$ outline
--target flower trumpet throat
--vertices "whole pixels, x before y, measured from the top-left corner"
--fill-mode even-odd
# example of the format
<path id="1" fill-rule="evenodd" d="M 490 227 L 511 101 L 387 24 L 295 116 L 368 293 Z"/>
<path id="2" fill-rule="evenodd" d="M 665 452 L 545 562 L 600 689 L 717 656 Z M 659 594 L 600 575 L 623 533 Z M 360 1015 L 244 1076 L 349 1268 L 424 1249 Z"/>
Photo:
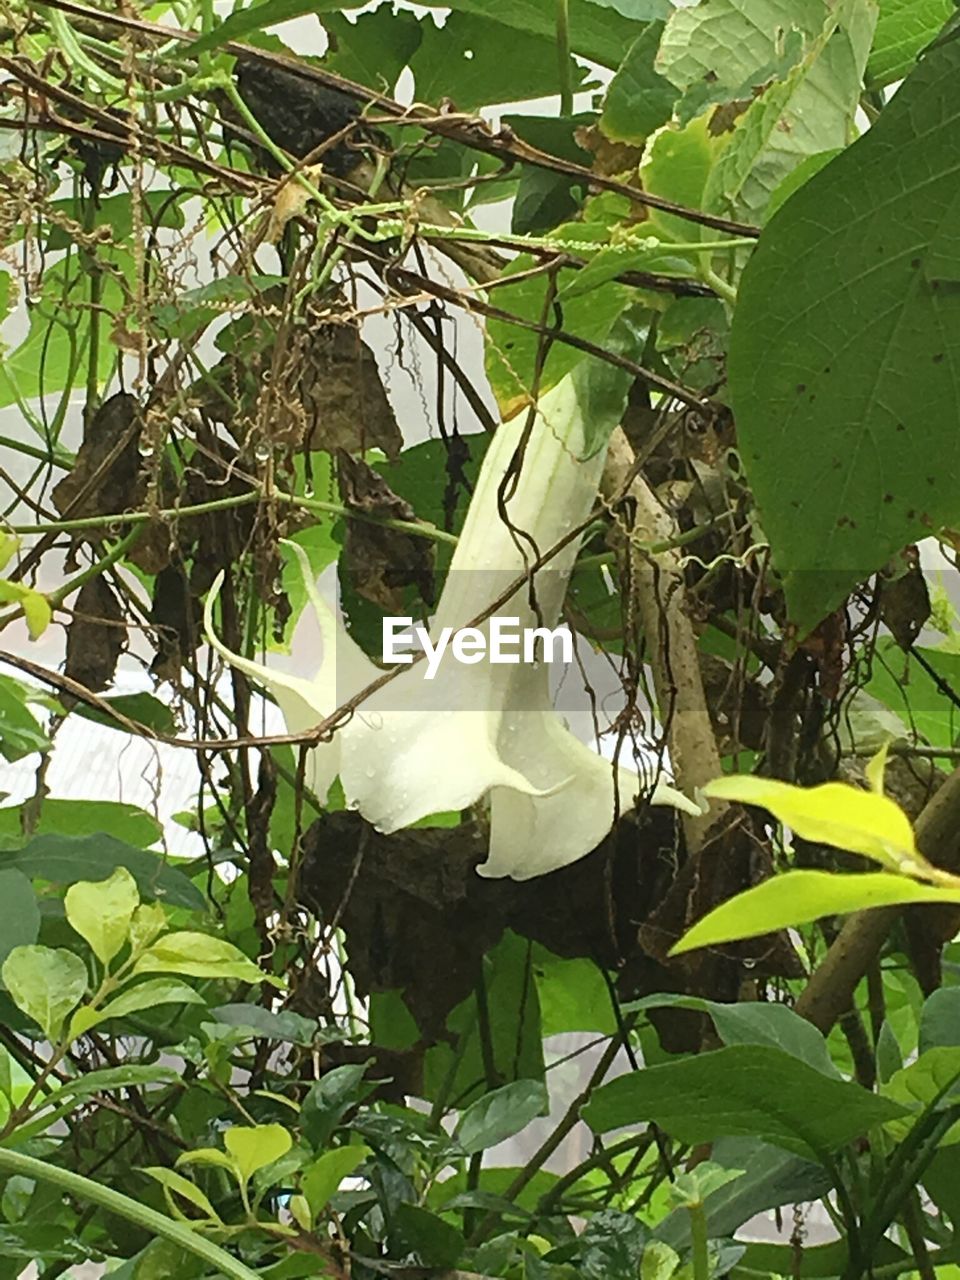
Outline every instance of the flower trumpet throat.
<path id="1" fill-rule="evenodd" d="M 595 848 L 611 828 L 616 812 L 628 809 L 643 787 L 637 773 L 611 764 L 572 735 L 551 705 L 546 663 L 461 663 L 446 649 L 428 682 L 423 661 L 415 663 L 366 699 L 330 740 L 309 749 L 305 781 L 322 801 L 338 775 L 348 803 L 383 833 L 397 831 L 435 812 L 465 809 L 488 797 L 490 810 L 489 856 L 479 870 L 484 876 L 528 879 L 570 864 Z M 529 433 L 524 412 L 499 427 L 487 451 L 430 631 L 432 637 L 464 630 L 590 515 L 601 479 L 605 448 L 588 455 L 578 385 L 569 375 L 541 398 Z M 226 660 L 265 686 L 274 696 L 292 734 L 311 729 L 382 674 L 346 632 L 318 591 L 304 549 L 289 543 L 298 559 L 320 632 L 322 652 L 312 677 L 294 676 L 231 653 L 213 632 L 212 612 L 219 581 L 208 595 L 204 618 L 207 640 Z M 571 539 L 499 608 L 523 629 L 552 628 L 557 624 L 580 539 Z M 698 815 L 698 805 L 659 781 L 649 800 Z M 476 627 L 489 634 L 490 619 Z"/>

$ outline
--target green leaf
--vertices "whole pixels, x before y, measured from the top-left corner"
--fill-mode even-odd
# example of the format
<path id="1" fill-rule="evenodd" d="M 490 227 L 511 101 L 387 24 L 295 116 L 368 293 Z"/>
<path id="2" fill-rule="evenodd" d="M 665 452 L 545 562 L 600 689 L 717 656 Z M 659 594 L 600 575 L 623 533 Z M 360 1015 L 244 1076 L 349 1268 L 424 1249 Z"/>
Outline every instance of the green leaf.
<path id="1" fill-rule="evenodd" d="M 15 946 L 2 965 L 3 982 L 17 1006 L 41 1027 L 48 1039 L 53 1042 L 58 1039 L 65 1019 L 85 995 L 88 983 L 87 969 L 82 959 L 66 949 L 53 949 L 38 945 Z"/>
<path id="2" fill-rule="evenodd" d="M 575 1031 L 592 1031 L 602 1035 L 614 1035 L 617 1029 L 610 994 L 599 966 L 586 958 L 562 959 L 536 944 L 534 950 L 534 968 L 541 1010 L 542 1032 L 545 1037 Z"/>
<path id="3" fill-rule="evenodd" d="M 9 761 L 13 762 L 35 752 L 45 752 L 50 747 L 49 739 L 27 705 L 29 690 L 18 681 L 6 675 L 0 675 L 0 754 Z"/>
<path id="4" fill-rule="evenodd" d="M 63 834 L 74 839 L 85 836 L 108 836 L 143 849 L 157 842 L 162 837 L 162 826 L 155 818 L 136 806 L 119 802 L 46 798 L 42 806 L 36 828 L 36 835 Z M 20 844 L 23 838 L 20 823 L 20 805 L 0 808 L 0 847 Z M 121 857 L 103 871 L 106 875 L 117 865 L 126 865 Z"/>
<path id="5" fill-rule="evenodd" d="M 358 14 L 353 21 L 344 13 L 330 13 L 322 18 L 322 24 L 331 38 L 330 48 L 324 58 L 324 68 L 357 83 L 367 85 L 379 92 L 392 93 L 400 74 L 420 47 L 428 28 L 408 11 L 398 11 L 389 6 L 382 6 L 372 11 Z M 424 98 L 418 82 L 418 97 Z"/>
<path id="6" fill-rule="evenodd" d="M 558 73 L 554 37 L 513 29 L 500 20 L 463 12 L 452 12 L 441 28 L 428 16 L 420 25 L 422 33 L 419 47 L 409 63 L 416 82 L 416 96 L 419 101 L 437 102 L 448 96 L 463 111 L 498 103 L 512 103 L 556 92 Z M 570 59 L 573 84 L 578 87 L 586 77 L 586 69 Z"/>
<path id="7" fill-rule="evenodd" d="M 787 74 L 754 99 L 748 94 L 746 110 L 734 120 L 733 133 L 707 183 L 704 195 L 706 207 L 761 222 L 772 191 L 797 165 L 811 154 L 845 146 L 854 128 L 862 80 L 876 16 L 874 0 L 849 0 L 837 6 L 828 6 L 821 0 L 805 0 L 795 8 L 808 38 L 802 59 Z"/>
<path id="8" fill-rule="evenodd" d="M 63 1097 L 86 1097 L 97 1093 L 133 1087 L 142 1088 L 149 1084 L 170 1085 L 181 1081 L 181 1073 L 158 1063 L 148 1064 L 129 1063 L 119 1067 L 106 1068 L 87 1072 L 74 1079 L 63 1082 L 56 1091 L 54 1097 L 57 1102 Z"/>
<path id="9" fill-rule="evenodd" d="M 454 1132 L 454 1138 L 465 1152 L 472 1154 L 496 1145 L 520 1132 L 537 1116 L 545 1112 L 549 1101 L 546 1088 L 542 1082 L 534 1080 L 517 1080 L 487 1093 L 469 1106 L 462 1114 Z"/>
<path id="10" fill-rule="evenodd" d="M 422 1262 L 428 1266 L 446 1270 L 455 1267 L 466 1247 L 465 1237 L 456 1227 L 442 1218 L 417 1205 L 402 1203 L 397 1208 L 394 1215 L 394 1229 L 400 1240 L 404 1251 L 416 1253 Z"/>
<path id="11" fill-rule="evenodd" d="M 958 201 L 955 176 L 955 143 L 960 115 L 960 42 L 950 42 L 929 53 L 868 132 L 806 183 L 769 223 L 743 275 L 731 338 L 729 373 L 740 447 L 777 568 L 784 574 L 790 617 L 806 632 L 901 547 L 941 525 L 960 522 L 960 501 L 952 478 L 960 468 L 959 399 L 955 367 L 960 350 L 960 296 L 956 236 Z"/>
<path id="12" fill-rule="evenodd" d="M 613 1209 L 603 1209 L 590 1217 L 577 1242 L 577 1274 L 588 1280 L 636 1280 L 646 1241 L 646 1228 L 636 1215 Z"/>
<path id="13" fill-rule="evenodd" d="M 943 693 L 931 674 L 920 663 L 920 658 L 942 679 L 953 688 L 960 688 L 960 654 L 914 646 L 917 655 L 904 653 L 892 638 L 880 636 L 877 641 L 872 660 L 872 676 L 865 689 L 903 719 L 917 736 L 935 746 L 953 747 L 960 732 L 960 712 Z"/>
<path id="14" fill-rule="evenodd" d="M 912 68 L 917 57 L 934 38 L 955 10 L 952 0 L 880 0 L 880 11 L 866 74 L 868 88 L 877 89 L 904 78 Z"/>
<path id="15" fill-rule="evenodd" d="M 727 1168 L 746 1170 L 741 1176 L 707 1196 L 704 1207 L 710 1238 L 732 1236 L 737 1229 L 756 1215 L 786 1205 L 815 1201 L 830 1190 L 833 1181 L 820 1165 L 753 1138 L 721 1138 L 713 1147 L 713 1160 Z M 690 1215 L 686 1210 L 676 1209 L 656 1229 L 657 1237 L 678 1250 L 688 1249 L 690 1242 Z"/>
<path id="16" fill-rule="evenodd" d="M 108 878 L 98 881 L 78 881 L 67 890 L 64 901 L 67 920 L 75 930 L 90 946 L 97 958 L 106 966 L 118 953 L 127 941 L 132 917 L 139 904 L 139 895 L 135 879 L 127 869 L 121 866 L 116 868 Z"/>
<path id="17" fill-rule="evenodd" d="M 252 1126 L 233 1126 L 224 1132 L 224 1145 L 235 1166 L 241 1185 L 245 1186 L 254 1174 L 287 1154 L 293 1145 L 290 1133 L 278 1123 Z"/>
<path id="18" fill-rule="evenodd" d="M 254 32 L 263 32 L 266 28 L 310 14 L 338 13 L 351 7 L 340 0 L 264 0 L 264 2 L 233 11 L 229 16 L 198 39 L 184 46 L 183 55 L 192 58 L 203 52 L 218 48 L 227 42 L 242 40 Z"/>
<path id="19" fill-rule="evenodd" d="M 882 1095 L 902 1105 L 905 1115 L 891 1120 L 886 1127 L 897 1141 L 903 1141 L 911 1129 L 914 1117 L 910 1117 L 911 1112 L 916 1115 L 956 1104 L 960 1098 L 960 1046 L 938 1046 L 925 1051 L 914 1061 L 895 1073 L 889 1081 L 880 1087 Z M 960 1122 L 952 1126 L 940 1139 L 941 1145 L 946 1146 L 960 1142 Z"/>
<path id="20" fill-rule="evenodd" d="M 310 1208 L 312 1219 L 316 1221 L 345 1178 L 349 1177 L 371 1153 L 369 1148 L 363 1145 L 351 1145 L 334 1148 L 325 1152 L 301 1172 L 301 1188 Z"/>
<path id="21" fill-rule="evenodd" d="M 503 415 L 508 416 L 529 401 L 529 389 L 533 384 L 541 335 L 492 318 L 487 327 L 486 369 Z M 601 346 L 605 344 L 629 299 L 627 286 L 609 284 L 587 295 L 571 298 L 563 307 L 563 328 L 567 332 Z M 513 284 L 508 283 L 496 290 L 498 307 L 538 324 L 542 321 L 547 285 L 542 275 Z M 554 343 L 544 364 L 540 386 L 541 394 L 586 360 L 597 361 L 570 345 Z M 518 255 L 503 274 L 504 280 L 531 267 L 534 261 L 527 255 Z M 576 238 L 583 241 L 592 238 L 589 223 L 579 226 Z M 606 237 L 606 227 L 593 229 L 597 236 Z"/>
<path id="22" fill-rule="evenodd" d="M 611 68 L 619 66 L 624 50 L 639 33 L 638 22 L 665 18 L 670 10 L 665 0 L 617 0 L 614 4 L 601 0 L 569 0 L 569 31 L 571 52 Z M 508 5 L 499 0 L 443 0 L 430 0 L 430 7 L 448 7 L 456 12 L 466 12 L 497 21 L 517 31 L 525 31 L 554 40 L 556 28 L 556 0 L 518 0 Z"/>
<path id="23" fill-rule="evenodd" d="M 677 89 L 694 99 L 683 107 L 683 122 L 710 105 L 748 96 L 772 80 L 783 79 L 799 60 L 806 39 L 818 33 L 823 25 L 824 7 L 820 0 L 712 0 L 711 4 L 676 7 L 665 26 L 656 63 L 656 71 Z"/>
<path id="24" fill-rule="evenodd" d="M 125 1017 L 130 1014 L 165 1004 L 204 1004 L 202 997 L 190 987 L 185 984 L 165 979 L 159 979 L 141 983 L 129 988 L 97 1010 L 84 1005 L 74 1014 L 70 1024 L 70 1034 L 73 1039 L 108 1019 Z"/>
<path id="25" fill-rule="evenodd" d="M 213 1017 L 219 1022 L 234 1027 L 248 1029 L 256 1036 L 309 1047 L 316 1037 L 318 1029 L 316 1021 L 290 1011 L 274 1012 L 258 1005 L 243 1003 L 233 1003 L 220 1006 L 212 1010 Z"/>
<path id="26" fill-rule="evenodd" d="M 133 875 L 141 896 L 151 899 L 158 898 L 170 905 L 201 912 L 207 906 L 204 897 L 180 869 L 166 864 L 160 856 L 106 835 L 77 835 L 51 834 L 33 837 L 23 848 L 0 852 L 0 870 L 18 869 L 30 879 L 43 879 L 59 885 L 69 885 L 99 873 L 106 877 L 118 866 L 123 866 Z M 63 805 L 77 807 L 79 822 L 83 820 L 83 802 L 63 801 Z M 46 800 L 44 810 L 53 802 Z"/>
<path id="27" fill-rule="evenodd" d="M 725 144 L 723 138 L 715 136 L 710 132 L 708 119 L 704 116 L 691 121 L 683 127 L 666 127 L 654 136 L 648 145 L 640 171 L 644 191 L 695 209 L 703 206 L 705 188 L 712 169 Z M 691 221 L 658 211 L 650 211 L 650 225 L 667 239 L 679 243 L 690 243 L 704 238 L 704 231 Z"/>
<path id="28" fill-rule="evenodd" d="M 918 1036 L 918 1051 L 921 1055 L 935 1047 L 960 1047 L 960 987 L 943 987 L 933 992 L 926 1000 L 921 1011 Z"/>
<path id="29" fill-rule="evenodd" d="M 134 694 L 107 696 L 100 695 L 100 701 L 107 704 L 125 717 L 162 733 L 173 733 L 176 729 L 176 720 L 170 706 L 148 693 L 143 692 Z M 72 714 L 121 732 L 129 732 L 118 720 L 103 710 L 82 703 L 72 709 Z"/>
<path id="30" fill-rule="evenodd" d="M 529 941 L 507 931 L 485 958 L 484 971 L 487 993 L 489 1049 L 497 1075 L 506 1082 L 518 1079 L 544 1080 L 544 1064 L 539 1002 L 531 971 L 532 960 Z M 447 1020 L 450 1042 L 439 1044 L 427 1053 L 425 1063 L 425 1096 L 432 1100 L 440 1090 L 446 1096 L 459 1098 L 462 1107 L 483 1094 L 486 1075 L 484 1068 L 485 1053 L 480 1040 L 480 1014 L 475 996 L 471 996 L 451 1012 Z"/>
<path id="31" fill-rule="evenodd" d="M 158 903 L 141 904 L 134 913 L 130 923 L 129 935 L 132 952 L 140 952 L 168 927 L 165 909 Z"/>
<path id="32" fill-rule="evenodd" d="M 15 947 L 29 945 L 35 943 L 39 934 L 40 914 L 35 893 L 29 880 L 19 870 L 5 869 L 0 871 L 0 964 Z"/>
<path id="33" fill-rule="evenodd" d="M 774 189 L 763 212 L 763 221 L 769 221 L 790 196 L 842 152 L 840 148 L 833 148 L 810 155 L 800 162 Z"/>
<path id="34" fill-rule="evenodd" d="M 673 949 L 673 955 L 701 947 L 739 940 L 809 923 L 822 918 L 880 906 L 928 903 L 960 903 L 960 890 L 950 890 L 923 884 L 907 877 L 885 872 L 859 874 L 837 873 L 809 870 L 795 870 L 779 874 L 721 904 L 693 926 Z"/>
<path id="35" fill-rule="evenodd" d="M 229 1155 L 217 1148 L 207 1147 L 186 1151 L 176 1158 L 177 1168 L 192 1164 L 208 1165 L 228 1171 L 232 1176 L 236 1177 L 236 1166 Z"/>
<path id="36" fill-rule="evenodd" d="M 694 996 L 659 994 L 633 1001 L 623 1007 L 623 1012 L 642 1011 L 652 1008 L 674 1007 L 694 1009 L 706 1013 L 713 1020 L 717 1033 L 725 1044 L 766 1044 L 779 1048 L 832 1078 L 839 1078 L 839 1072 L 831 1060 L 824 1037 L 810 1022 L 798 1015 L 788 1005 L 766 1002 L 754 1002 L 738 1004 L 725 1004 Z"/>
<path id="37" fill-rule="evenodd" d="M 881 1083 L 886 1083 L 895 1073 L 903 1067 L 903 1057 L 900 1045 L 888 1019 L 885 1018 L 882 1024 L 876 1047 L 877 1076 Z"/>
<path id="38" fill-rule="evenodd" d="M 810 1159 L 841 1147 L 870 1128 L 905 1114 L 903 1108 L 887 1099 L 877 1098 L 858 1085 L 834 1080 L 786 1053 L 769 1046 L 738 1045 L 630 1073 L 598 1089 L 583 1110 L 583 1118 L 596 1133 L 651 1120 L 683 1143 L 698 1144 L 726 1136 L 756 1136 Z"/>
<path id="39" fill-rule="evenodd" d="M 52 395 L 63 390 L 77 378 L 80 368 L 85 371 L 90 341 L 89 283 L 87 273 L 76 267 L 77 255 L 45 267 L 41 296 L 33 299 L 29 328 L 24 340 L 11 352 L 5 352 L 0 369 L 0 408 L 25 400 Z M 111 271 L 102 271 L 100 306 L 106 316 L 116 314 L 126 304 L 125 292 Z M 116 347 L 109 341 L 100 343 L 97 372 L 103 383 L 109 378 L 117 357 Z M 111 266 L 132 273 L 133 259 L 127 251 L 111 250 Z"/>
<path id="40" fill-rule="evenodd" d="M 612 140 L 638 145 L 670 118 L 678 94 L 675 86 L 655 70 L 654 63 L 664 28 L 662 23 L 651 23 L 631 46 L 607 89 L 600 122 L 601 130 Z"/>
<path id="41" fill-rule="evenodd" d="M 141 1168 L 143 1172 L 161 1184 L 164 1190 L 171 1213 L 181 1216 L 172 1195 L 178 1195 L 200 1210 L 208 1220 L 218 1224 L 222 1221 L 207 1196 L 193 1182 L 172 1170 L 164 1167 L 149 1166 Z"/>
<path id="42" fill-rule="evenodd" d="M 304 1136 L 316 1149 L 327 1146 L 334 1131 L 347 1111 L 369 1092 L 370 1086 L 363 1081 L 368 1063 L 343 1065 L 324 1073 L 310 1088 L 304 1100 L 301 1112 L 301 1120 Z"/>
<path id="43" fill-rule="evenodd" d="M 272 982 L 277 985 L 279 981 L 266 974 L 234 945 L 220 938 L 194 931 L 175 931 L 161 937 L 139 956 L 132 971 L 136 974 L 158 972 L 174 973 L 202 978 L 233 979 L 249 983 Z"/>
<path id="44" fill-rule="evenodd" d="M 709 1196 L 743 1176 L 745 1170 L 724 1167 L 711 1160 L 705 1160 L 690 1169 L 677 1173 L 670 1187 L 670 1204 L 687 1209 L 702 1207 Z"/>

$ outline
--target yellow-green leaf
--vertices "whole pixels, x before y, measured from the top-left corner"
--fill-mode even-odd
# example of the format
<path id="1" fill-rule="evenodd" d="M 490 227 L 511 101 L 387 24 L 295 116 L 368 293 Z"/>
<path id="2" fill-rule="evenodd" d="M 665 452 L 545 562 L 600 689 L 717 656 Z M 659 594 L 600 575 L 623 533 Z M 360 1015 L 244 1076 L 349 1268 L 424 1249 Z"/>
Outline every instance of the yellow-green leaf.
<path id="1" fill-rule="evenodd" d="M 225 1169 L 232 1173 L 236 1172 L 234 1163 L 228 1155 L 216 1148 L 200 1148 L 182 1153 L 175 1162 L 178 1168 L 190 1164 L 202 1164 L 211 1165 Z"/>
<path id="2" fill-rule="evenodd" d="M 87 941 L 99 960 L 107 966 L 127 941 L 132 917 L 139 904 L 139 893 L 135 879 L 125 867 L 117 867 L 107 879 L 95 882 L 79 881 L 68 889 L 65 896 L 65 910 L 68 921 L 80 936 Z"/>
<path id="3" fill-rule="evenodd" d="M 694 925 L 673 948 L 671 954 L 678 954 L 701 947 L 735 941 L 809 923 L 825 916 L 881 906 L 927 903 L 960 903 L 960 889 L 949 889 L 923 884 L 908 877 L 886 872 L 854 874 L 806 870 L 795 870 L 776 876 L 723 903 Z"/>
<path id="4" fill-rule="evenodd" d="M 276 980 L 265 974 L 234 945 L 220 938 L 194 931 L 176 931 L 159 938 L 139 957 L 134 967 L 134 973 L 167 972 L 204 978 L 230 978 L 251 983 L 270 981 L 278 985 Z"/>
<path id="5" fill-rule="evenodd" d="M 0 532 L 0 573 L 4 570 L 9 562 L 20 546 L 20 538 L 16 535 L 4 532 Z"/>
<path id="6" fill-rule="evenodd" d="M 161 978 L 139 984 L 124 991 L 111 1001 L 99 1009 L 83 1006 L 75 1012 L 70 1024 L 71 1039 L 83 1034 L 93 1027 L 111 1018 L 123 1017 L 133 1013 L 164 1004 L 204 1004 L 202 997 L 190 987 L 183 983 Z"/>
<path id="7" fill-rule="evenodd" d="M 52 620 L 52 610 L 48 599 L 44 594 L 32 589 L 25 593 L 22 602 L 22 607 L 29 634 L 32 639 L 38 639 L 46 630 Z"/>
<path id="8" fill-rule="evenodd" d="M 80 957 L 65 949 L 53 949 L 40 945 L 16 946 L 9 954 L 2 967 L 3 982 L 16 1005 L 40 1026 L 51 1042 L 59 1038 L 64 1020 L 85 995 L 88 983 L 87 967 Z"/>
<path id="9" fill-rule="evenodd" d="M 130 923 L 129 937 L 132 950 L 137 953 L 151 944 L 166 927 L 167 922 L 165 910 L 160 903 L 141 904 L 134 913 Z"/>
<path id="10" fill-rule="evenodd" d="M 188 1179 L 167 1168 L 158 1166 L 144 1167 L 142 1171 L 160 1183 L 163 1188 L 168 1205 L 175 1216 L 184 1218 L 173 1198 L 173 1193 L 177 1194 L 199 1209 L 212 1223 L 222 1222 L 205 1193 Z"/>
<path id="11" fill-rule="evenodd" d="M 224 1144 L 232 1160 L 241 1184 L 245 1186 L 254 1173 L 279 1159 L 289 1151 L 292 1145 L 291 1134 L 280 1124 L 249 1126 L 234 1126 L 224 1133 Z"/>
<path id="12" fill-rule="evenodd" d="M 732 775 L 711 782 L 703 789 L 706 796 L 763 807 L 802 838 L 858 853 L 891 868 L 920 871 L 927 865 L 917 850 L 910 820 L 900 806 L 884 795 L 838 782 L 830 782 L 807 788 L 753 775 Z"/>

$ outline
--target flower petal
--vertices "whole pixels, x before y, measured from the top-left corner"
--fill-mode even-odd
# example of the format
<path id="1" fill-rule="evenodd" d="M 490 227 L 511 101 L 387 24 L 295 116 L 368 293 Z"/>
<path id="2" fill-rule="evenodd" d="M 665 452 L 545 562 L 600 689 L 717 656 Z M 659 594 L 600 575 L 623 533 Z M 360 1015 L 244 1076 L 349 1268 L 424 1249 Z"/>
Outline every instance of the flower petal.
<path id="1" fill-rule="evenodd" d="M 532 795 L 501 786 L 491 792 L 491 834 L 488 860 L 477 870 L 487 878 L 502 877 L 524 880 L 548 873 L 573 862 L 593 850 L 612 828 L 617 798 L 620 812 L 628 811 L 644 785 L 634 771 L 615 765 L 581 742 L 567 729 L 552 709 L 540 711 L 523 710 L 505 718 L 501 739 L 505 759 L 546 790 L 546 794 Z M 673 788 L 658 782 L 649 803 L 667 804 L 692 814 L 700 814 L 700 808 Z M 614 771 L 617 775 L 619 797 L 614 794 Z"/>
<path id="2" fill-rule="evenodd" d="M 486 663 L 465 667 L 446 654 L 434 679 L 425 679 L 425 663 L 417 664 L 364 703 L 343 731 L 341 777 L 347 801 L 379 829 L 390 833 L 433 813 L 468 808 L 495 786 L 505 786 L 533 796 L 543 792 L 522 773 L 504 761 L 497 745 L 506 691 L 512 668 Z"/>

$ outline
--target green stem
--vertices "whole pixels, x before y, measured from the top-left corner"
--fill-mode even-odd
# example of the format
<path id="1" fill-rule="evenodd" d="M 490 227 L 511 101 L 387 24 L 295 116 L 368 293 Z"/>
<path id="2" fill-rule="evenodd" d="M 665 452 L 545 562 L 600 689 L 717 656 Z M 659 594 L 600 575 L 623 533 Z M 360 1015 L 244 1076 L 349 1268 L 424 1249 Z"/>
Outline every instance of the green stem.
<path id="1" fill-rule="evenodd" d="M 566 117 L 573 114 L 573 86 L 569 31 L 569 0 L 556 0 L 556 40 L 558 60 L 560 99 L 560 115 Z"/>
<path id="2" fill-rule="evenodd" d="M 112 514 L 24 525 L 8 526 L 8 532 L 24 535 L 75 531 L 104 528 L 113 525 L 138 525 L 157 519 L 178 519 L 252 504 L 266 497 L 258 489 L 243 494 L 199 504 L 145 511 Z M 309 511 L 355 519 L 435 541 L 456 545 L 457 537 L 427 522 L 382 518 L 363 513 L 338 503 L 317 499 L 310 499 L 273 489 L 269 495 L 272 500 Z"/>
<path id="3" fill-rule="evenodd" d="M 217 1245 L 201 1236 L 185 1223 L 180 1223 L 124 1194 L 74 1172 L 19 1152 L 0 1149 L 0 1170 L 50 1184 L 63 1191 L 126 1219 L 192 1254 L 231 1280 L 260 1280 L 258 1275 Z"/>
<path id="4" fill-rule="evenodd" d="M 692 1266 L 693 1280 L 709 1280 L 710 1269 L 709 1265 L 707 1220 L 702 1202 L 688 1205 L 690 1223 L 692 1254 Z"/>
<path id="5" fill-rule="evenodd" d="M 723 300 L 731 305 L 735 305 L 737 298 L 737 292 L 735 288 L 721 277 L 709 265 L 703 264 L 698 274 L 701 280 L 711 288 Z"/>
<path id="6" fill-rule="evenodd" d="M 69 470 L 71 465 L 66 456 L 60 456 L 52 455 L 50 450 L 38 447 L 21 440 L 17 440 L 0 434 L 0 447 L 4 447 L 47 464 L 51 464 L 65 470 Z"/>
<path id="7" fill-rule="evenodd" d="M 52 607 L 59 605 L 73 592 L 83 586 L 86 582 L 102 573 L 120 560 L 138 540 L 142 532 L 142 527 L 136 526 L 121 539 L 101 558 L 80 572 L 60 587 L 49 593 L 48 598 Z"/>

